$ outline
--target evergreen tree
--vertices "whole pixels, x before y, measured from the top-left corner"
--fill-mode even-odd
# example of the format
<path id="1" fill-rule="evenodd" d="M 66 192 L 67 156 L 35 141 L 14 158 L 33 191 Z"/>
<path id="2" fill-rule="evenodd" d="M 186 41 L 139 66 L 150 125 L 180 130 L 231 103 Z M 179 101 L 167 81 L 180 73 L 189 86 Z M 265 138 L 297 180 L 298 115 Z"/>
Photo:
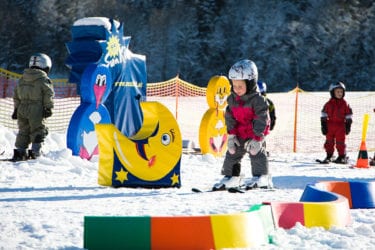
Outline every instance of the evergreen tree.
<path id="1" fill-rule="evenodd" d="M 204 87 L 213 75 L 222 74 L 226 75 L 230 66 L 240 59 L 249 58 L 257 64 L 261 79 L 267 82 L 270 91 L 284 91 L 292 89 L 298 84 L 302 88 L 308 90 L 326 90 L 330 82 L 339 80 L 345 82 L 349 90 L 372 90 L 375 85 L 375 50 L 373 44 L 375 33 L 375 4 L 369 0 L 357 1 L 293 0 L 271 1 L 235 1 L 213 0 L 200 1 L 172 0 L 138 0 L 91 0 L 69 1 L 45 0 L 0 0 L 1 5 L 0 14 L 1 49 L 0 56 L 0 67 L 20 73 L 27 64 L 30 54 L 37 52 L 47 53 L 53 59 L 52 76 L 68 77 L 68 68 L 64 65 L 67 54 L 65 44 L 71 40 L 70 30 L 74 22 L 82 17 L 101 16 L 112 18 L 123 22 L 125 35 L 131 37 L 130 48 L 134 53 L 146 55 L 147 59 L 148 82 L 164 81 L 179 74 L 182 79 Z"/>

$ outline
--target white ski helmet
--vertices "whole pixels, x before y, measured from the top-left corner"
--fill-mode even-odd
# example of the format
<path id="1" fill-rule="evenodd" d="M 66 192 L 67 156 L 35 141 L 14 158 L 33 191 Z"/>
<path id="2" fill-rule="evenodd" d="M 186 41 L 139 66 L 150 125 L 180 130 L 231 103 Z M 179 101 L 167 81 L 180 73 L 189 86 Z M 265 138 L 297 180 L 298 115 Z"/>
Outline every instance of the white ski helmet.
<path id="1" fill-rule="evenodd" d="M 250 60 L 246 59 L 237 62 L 230 68 L 228 76 L 230 80 L 254 80 L 254 82 L 257 82 L 258 78 L 258 71 L 256 66 L 254 62 Z"/>
<path id="2" fill-rule="evenodd" d="M 29 68 L 38 68 L 43 70 L 47 72 L 48 73 L 52 66 L 52 62 L 49 56 L 45 54 L 41 53 L 35 53 L 30 57 L 29 64 Z"/>
<path id="3" fill-rule="evenodd" d="M 257 84 L 259 92 L 262 94 L 267 92 L 267 86 L 265 82 L 261 81 L 257 81 Z"/>
<path id="4" fill-rule="evenodd" d="M 331 97 L 334 97 L 334 89 L 339 88 L 343 89 L 343 98 L 345 95 L 346 88 L 344 84 L 345 83 L 339 82 L 335 82 L 337 83 L 333 83 L 329 86 L 329 90 Z"/>

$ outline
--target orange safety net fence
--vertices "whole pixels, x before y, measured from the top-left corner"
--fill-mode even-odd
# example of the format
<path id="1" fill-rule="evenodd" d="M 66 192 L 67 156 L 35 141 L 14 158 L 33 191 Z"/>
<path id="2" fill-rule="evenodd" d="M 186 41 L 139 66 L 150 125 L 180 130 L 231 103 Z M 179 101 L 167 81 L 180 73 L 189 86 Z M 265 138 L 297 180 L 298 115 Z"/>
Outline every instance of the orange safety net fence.
<path id="1" fill-rule="evenodd" d="M 80 99 L 76 91 L 76 84 L 68 83 L 66 79 L 51 79 L 54 85 L 55 97 L 54 101 L 56 106 L 53 110 L 53 116 L 51 119 L 47 119 L 46 124 L 50 131 L 64 131 L 67 129 L 71 116 L 80 103 Z M 14 73 L 0 68 L 0 125 L 13 129 L 17 129 L 17 121 L 10 118 L 13 111 L 13 99 L 12 99 L 14 88 L 21 76 L 20 74 Z"/>
<path id="2" fill-rule="evenodd" d="M 320 116 L 323 105 L 330 97 L 329 92 L 307 92 L 297 88 L 292 91 L 284 93 L 271 93 L 267 95 L 275 104 L 277 120 L 275 128 L 267 138 L 267 150 L 271 152 L 322 152 L 322 158 L 324 154 L 323 146 L 325 138 L 320 131 Z M 196 86 L 177 77 L 164 82 L 147 84 L 147 101 L 158 101 L 165 105 L 175 116 L 177 121 L 180 126 L 183 139 L 190 140 L 199 148 L 199 126 L 204 114 L 209 108 L 206 99 L 206 88 Z M 375 106 L 375 92 L 353 92 L 347 91 L 345 98 L 352 108 L 354 113 L 353 118 L 352 130 L 346 141 L 348 152 L 358 152 L 361 140 L 363 115 L 367 113 L 371 115 L 367 132 L 367 146 L 369 151 L 375 151 L 375 116 L 373 110 Z M 76 91 L 76 84 L 67 83 L 67 79 L 52 79 L 56 95 L 52 119 L 47 119 L 47 125 L 50 131 L 66 132 L 71 116 L 80 104 L 80 99 Z M 21 75 L 7 71 L 0 68 L 0 125 L 16 130 L 18 125 L 10 117 L 13 111 L 13 101 L 12 97 L 14 87 Z"/>

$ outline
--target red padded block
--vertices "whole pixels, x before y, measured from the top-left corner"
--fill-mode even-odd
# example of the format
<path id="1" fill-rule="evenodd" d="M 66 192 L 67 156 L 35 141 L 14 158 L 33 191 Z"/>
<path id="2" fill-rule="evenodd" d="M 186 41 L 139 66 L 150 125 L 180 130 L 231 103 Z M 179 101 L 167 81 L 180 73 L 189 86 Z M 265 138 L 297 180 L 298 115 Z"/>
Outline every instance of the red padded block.
<path id="1" fill-rule="evenodd" d="M 265 202 L 262 204 L 266 204 L 271 205 L 273 217 L 274 217 L 274 222 L 276 226 L 286 229 L 289 229 L 295 226 L 296 223 L 299 222 L 303 225 L 305 224 L 304 217 L 304 208 L 302 203 L 290 202 L 291 203 L 285 202 Z"/>
<path id="2" fill-rule="evenodd" d="M 209 216 L 196 216 L 184 217 L 152 217 L 151 222 L 151 243 L 152 249 L 190 249 L 215 249 L 211 221 Z"/>

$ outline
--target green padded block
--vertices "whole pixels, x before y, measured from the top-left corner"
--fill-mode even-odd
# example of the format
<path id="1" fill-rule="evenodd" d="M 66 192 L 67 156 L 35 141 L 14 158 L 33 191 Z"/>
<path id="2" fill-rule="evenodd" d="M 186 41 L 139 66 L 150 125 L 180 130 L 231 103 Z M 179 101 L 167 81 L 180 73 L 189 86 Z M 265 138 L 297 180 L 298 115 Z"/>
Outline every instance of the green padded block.
<path id="1" fill-rule="evenodd" d="M 89 250 L 94 249 L 151 249 L 151 217 L 132 217 L 110 216 L 84 216 L 84 248 Z"/>
<path id="2" fill-rule="evenodd" d="M 273 241 L 273 235 L 275 231 L 275 224 L 272 212 L 272 209 L 270 205 L 262 204 L 255 204 L 257 205 L 252 205 L 250 208 L 247 212 L 253 212 L 258 214 L 258 215 L 261 219 L 265 231 L 268 235 L 269 243 L 272 243 Z"/>

